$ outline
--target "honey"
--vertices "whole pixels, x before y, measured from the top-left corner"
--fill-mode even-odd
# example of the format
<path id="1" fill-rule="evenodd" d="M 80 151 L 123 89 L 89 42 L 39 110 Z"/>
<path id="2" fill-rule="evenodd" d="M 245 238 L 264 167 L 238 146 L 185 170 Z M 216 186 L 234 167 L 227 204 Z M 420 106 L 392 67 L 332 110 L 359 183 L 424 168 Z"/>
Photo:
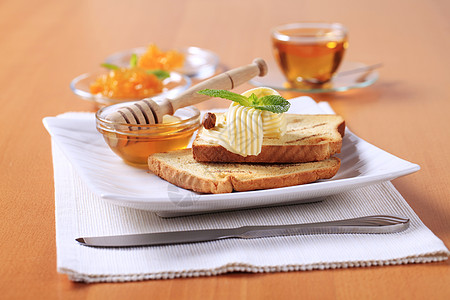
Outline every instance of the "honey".
<path id="1" fill-rule="evenodd" d="M 188 107 L 177 110 L 176 115 L 174 116 L 165 115 L 162 124 L 143 125 L 136 125 L 115 123 L 104 119 L 110 112 L 118 109 L 124 104 L 118 104 L 103 108 L 97 112 L 97 129 L 103 136 L 106 143 L 115 154 L 122 158 L 125 163 L 137 167 L 147 169 L 147 164 L 148 156 L 154 153 L 165 152 L 182 149 L 187 147 L 194 133 L 200 127 L 200 113 L 196 108 Z"/>
<path id="2" fill-rule="evenodd" d="M 195 129 L 176 133 L 172 135 L 161 134 L 160 136 L 144 137 L 138 137 L 126 134 L 108 133 L 104 134 L 104 139 L 111 149 L 127 163 L 136 166 L 142 166 L 143 168 L 147 168 L 147 160 L 149 155 L 154 153 L 165 152 L 186 148 L 192 136 Z"/>

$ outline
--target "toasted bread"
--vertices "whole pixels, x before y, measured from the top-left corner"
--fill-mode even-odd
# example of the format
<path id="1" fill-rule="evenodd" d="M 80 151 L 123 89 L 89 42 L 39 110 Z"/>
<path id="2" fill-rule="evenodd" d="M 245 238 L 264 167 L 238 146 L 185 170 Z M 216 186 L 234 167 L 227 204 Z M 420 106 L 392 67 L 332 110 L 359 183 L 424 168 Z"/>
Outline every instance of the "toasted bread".
<path id="1" fill-rule="evenodd" d="M 345 121 L 341 116 L 335 115 L 310 115 L 286 114 L 287 124 L 287 133 L 280 138 L 272 138 L 264 137 L 262 147 L 260 154 L 256 155 L 243 156 L 229 151 L 220 145 L 211 143 L 202 138 L 202 127 L 192 145 L 194 159 L 200 162 L 222 162 L 245 163 L 291 163 L 321 161 L 330 157 L 335 154 L 340 152 L 345 129 Z"/>
<path id="2" fill-rule="evenodd" d="M 320 179 L 327 179 L 333 177 L 337 172 L 340 166 L 340 160 L 337 158 L 331 158 L 318 162 L 286 164 L 245 164 L 223 163 L 203 163 L 193 160 L 192 149 L 184 149 L 175 151 L 163 153 L 158 153 L 150 155 L 148 161 L 150 171 L 171 183 L 183 188 L 203 193 L 229 193 L 233 191 L 248 191 L 252 190 L 276 188 L 298 185 L 313 182 Z"/>

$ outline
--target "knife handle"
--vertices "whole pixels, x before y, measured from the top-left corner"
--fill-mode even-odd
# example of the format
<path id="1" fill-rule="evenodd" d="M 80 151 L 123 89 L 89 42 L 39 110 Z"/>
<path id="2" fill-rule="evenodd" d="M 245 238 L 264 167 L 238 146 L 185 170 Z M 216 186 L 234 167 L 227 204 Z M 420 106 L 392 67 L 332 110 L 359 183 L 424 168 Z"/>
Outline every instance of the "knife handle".
<path id="1" fill-rule="evenodd" d="M 393 233 L 405 230 L 409 227 L 410 221 L 411 220 L 397 216 L 377 215 L 358 218 L 326 222 L 288 225 L 268 226 L 248 226 L 239 228 L 240 232 L 233 237 L 248 239 L 263 237 L 279 236 L 298 235 L 302 234 L 306 235 L 313 234 L 339 234 L 348 233 L 353 234 L 362 233 L 366 234 L 387 233 Z"/>

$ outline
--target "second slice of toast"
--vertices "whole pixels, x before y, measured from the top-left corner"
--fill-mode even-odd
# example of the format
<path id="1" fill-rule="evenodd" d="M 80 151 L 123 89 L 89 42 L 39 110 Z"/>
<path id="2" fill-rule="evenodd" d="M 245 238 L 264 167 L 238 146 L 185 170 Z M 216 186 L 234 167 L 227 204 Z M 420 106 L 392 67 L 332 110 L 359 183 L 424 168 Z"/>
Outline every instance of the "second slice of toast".
<path id="1" fill-rule="evenodd" d="M 309 183 L 322 179 L 328 179 L 334 176 L 338 172 L 340 165 L 340 160 L 334 157 L 318 162 L 287 164 L 245 164 L 223 163 L 203 163 L 195 161 L 193 158 L 191 148 L 163 153 L 156 153 L 149 156 L 148 160 L 149 170 L 158 176 L 179 187 L 203 193 L 230 193 L 234 191 L 247 191 L 263 189 L 278 188 Z"/>
<path id="2" fill-rule="evenodd" d="M 287 126 L 286 134 L 279 138 L 272 138 L 264 137 L 261 152 L 257 155 L 242 156 L 238 154 L 230 152 L 225 148 L 217 144 L 210 143 L 202 138 L 202 132 L 203 128 L 199 130 L 197 136 L 192 145 L 193 156 L 196 161 L 203 162 L 264 163 L 294 163 L 320 161 L 328 158 L 335 154 L 340 152 L 345 129 L 345 121 L 341 116 L 335 115 L 310 115 L 286 114 Z"/>

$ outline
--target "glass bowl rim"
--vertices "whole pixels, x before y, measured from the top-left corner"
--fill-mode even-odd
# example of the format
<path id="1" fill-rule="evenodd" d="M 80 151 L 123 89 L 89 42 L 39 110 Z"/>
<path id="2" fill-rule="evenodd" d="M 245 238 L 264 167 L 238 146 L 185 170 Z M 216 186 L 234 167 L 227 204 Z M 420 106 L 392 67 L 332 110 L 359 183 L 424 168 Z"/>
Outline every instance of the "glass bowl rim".
<path id="1" fill-rule="evenodd" d="M 272 37 L 277 40 L 287 42 L 310 42 L 319 41 L 336 40 L 336 37 L 341 38 L 345 38 L 348 33 L 348 29 L 343 24 L 335 22 L 331 23 L 321 22 L 298 22 L 296 23 L 289 23 L 277 26 L 272 29 Z M 280 32 L 281 30 L 294 29 L 296 28 L 308 28 L 315 29 L 313 28 L 324 29 L 332 29 L 341 32 L 337 35 L 333 35 L 332 39 L 328 36 L 291 36 Z"/>
<path id="2" fill-rule="evenodd" d="M 188 69 L 184 66 L 180 68 L 175 69 L 174 71 L 185 75 L 190 78 L 197 79 L 204 79 L 214 75 L 220 63 L 220 59 L 218 55 L 214 51 L 207 49 L 194 46 L 188 46 L 184 47 L 177 47 L 173 49 L 184 54 L 186 59 L 193 56 L 199 57 L 205 62 L 198 66 L 193 69 Z M 105 62 L 108 63 L 117 64 L 121 65 L 121 60 L 125 57 L 130 56 L 134 53 L 138 55 L 141 55 L 147 51 L 149 45 L 144 45 L 142 46 L 136 47 L 116 52 L 111 54 L 105 58 Z M 167 50 L 161 49 L 165 51 Z"/>
<path id="3" fill-rule="evenodd" d="M 96 71 L 84 73 L 75 77 L 70 83 L 70 87 L 73 93 L 81 98 L 95 103 L 104 105 L 108 106 L 118 104 L 131 102 L 140 100 L 145 98 L 123 98 L 121 99 L 105 97 L 106 96 L 93 94 L 85 90 L 75 87 L 79 82 L 85 79 L 107 73 L 109 70 L 98 70 Z M 149 96 L 152 97 L 159 97 L 164 96 L 168 94 L 177 88 L 182 92 L 189 88 L 192 84 L 192 80 L 186 75 L 178 72 L 170 71 L 171 76 L 177 76 L 187 82 L 183 85 L 177 86 L 169 90 Z"/>
<path id="4" fill-rule="evenodd" d="M 111 121 L 101 116 L 105 111 L 113 108 L 113 106 L 121 107 L 130 105 L 138 101 L 133 101 L 131 102 L 125 102 L 117 104 L 110 105 L 99 109 L 95 114 L 97 127 L 102 126 L 101 129 L 106 130 L 112 132 L 120 133 L 124 133 L 124 131 L 118 129 L 117 127 L 121 127 L 128 128 L 126 132 L 127 136 L 128 135 L 132 134 L 134 130 L 137 136 L 152 135 L 152 132 L 144 134 L 139 134 L 139 129 L 147 129 L 145 130 L 157 129 L 160 134 L 163 129 L 171 130 L 179 128 L 181 129 L 185 129 L 197 124 L 197 128 L 200 127 L 200 119 L 201 113 L 199 109 L 193 106 L 184 107 L 177 110 L 175 113 L 181 111 L 186 111 L 192 115 L 189 116 L 185 119 L 175 122 L 152 124 L 131 124 Z"/>

